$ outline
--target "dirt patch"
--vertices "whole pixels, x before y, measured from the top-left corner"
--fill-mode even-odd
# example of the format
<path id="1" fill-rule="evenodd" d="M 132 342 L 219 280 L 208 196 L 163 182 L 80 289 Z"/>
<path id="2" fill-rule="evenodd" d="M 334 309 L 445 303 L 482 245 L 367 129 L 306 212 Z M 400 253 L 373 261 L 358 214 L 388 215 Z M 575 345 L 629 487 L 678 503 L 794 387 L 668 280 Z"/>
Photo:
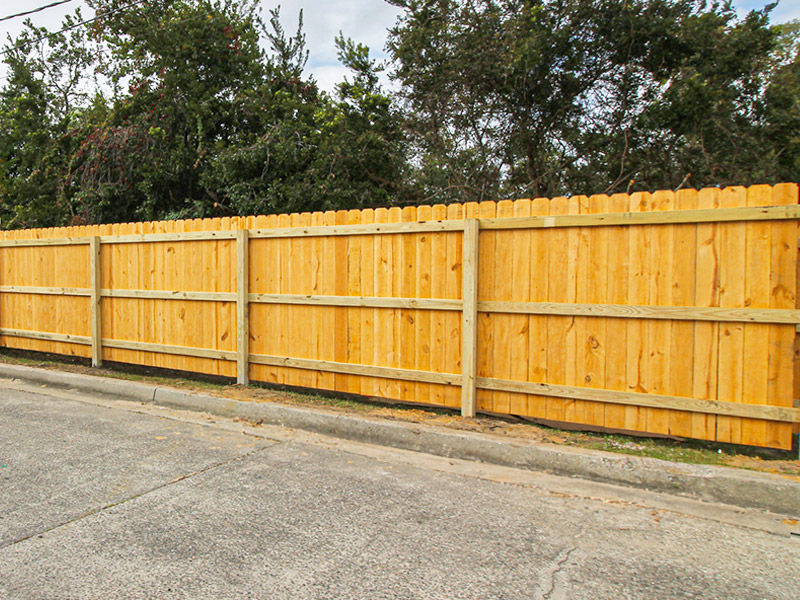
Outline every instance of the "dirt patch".
<path id="1" fill-rule="evenodd" d="M 527 421 L 489 416 L 479 416 L 473 419 L 464 419 L 457 412 L 441 408 L 432 408 L 390 403 L 380 400 L 279 390 L 256 385 L 245 387 L 231 384 L 220 378 L 189 379 L 178 374 L 163 375 L 163 371 L 124 365 L 97 369 L 89 367 L 81 361 L 69 362 L 31 358 L 15 354 L 0 354 L 0 361 L 54 370 L 137 381 L 244 401 L 281 403 L 287 405 L 320 408 L 342 414 L 349 414 L 449 428 L 454 430 L 487 433 L 508 438 L 579 447 L 695 464 L 707 464 L 765 472 L 800 481 L 800 460 L 795 460 L 789 452 L 675 438 L 661 439 L 624 435 L 564 430 Z"/>

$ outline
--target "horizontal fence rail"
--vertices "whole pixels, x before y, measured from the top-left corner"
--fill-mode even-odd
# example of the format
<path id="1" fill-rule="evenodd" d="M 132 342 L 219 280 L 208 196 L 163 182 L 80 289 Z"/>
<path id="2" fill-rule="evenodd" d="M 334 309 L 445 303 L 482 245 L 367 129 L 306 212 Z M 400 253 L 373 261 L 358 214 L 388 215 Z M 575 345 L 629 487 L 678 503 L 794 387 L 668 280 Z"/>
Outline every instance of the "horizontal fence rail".
<path id="1" fill-rule="evenodd" d="M 475 204 L 199 221 L 72 228 L 69 236 L 54 230 L 6 233 L 0 244 L 0 333 L 2 345 L 85 355 L 98 367 L 106 359 L 235 376 L 240 385 L 251 379 L 457 407 L 468 417 L 482 410 L 593 426 L 786 448 L 800 420 L 793 353 L 800 312 L 797 306 L 797 185 L 778 186 Z"/>

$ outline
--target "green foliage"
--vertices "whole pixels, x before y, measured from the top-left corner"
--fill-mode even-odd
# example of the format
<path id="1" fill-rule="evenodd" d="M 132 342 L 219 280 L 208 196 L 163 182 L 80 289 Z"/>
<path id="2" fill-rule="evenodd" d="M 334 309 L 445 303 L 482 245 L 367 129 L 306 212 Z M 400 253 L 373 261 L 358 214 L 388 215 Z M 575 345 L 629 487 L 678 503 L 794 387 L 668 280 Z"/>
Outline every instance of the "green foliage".
<path id="1" fill-rule="evenodd" d="M 272 53 L 267 63 L 268 80 L 250 96 L 248 122 L 256 125 L 240 134 L 236 142 L 217 154 L 206 180 L 210 186 L 224 191 L 222 203 L 238 214 L 268 213 L 353 208 L 390 204 L 399 197 L 404 178 L 405 152 L 400 117 L 393 108 L 391 98 L 381 93 L 374 62 L 370 61 L 367 48 L 339 37 L 337 41 L 341 61 L 354 72 L 353 81 L 340 83 L 336 99 L 320 92 L 315 83 L 300 77 L 307 58 L 299 28 L 295 36 L 288 38 L 280 27 L 277 10 L 271 13 L 272 31 L 269 35 Z"/>
<path id="2" fill-rule="evenodd" d="M 407 109 L 418 168 L 415 177 L 427 196 L 445 200 L 471 200 L 677 187 L 689 177 L 694 185 L 741 184 L 797 179 L 797 171 L 787 168 L 797 158 L 797 148 L 769 123 L 791 123 L 789 107 L 798 90 L 792 90 L 791 61 L 779 42 L 781 28 L 768 25 L 769 6 L 738 21 L 729 2 L 707 4 L 688 0 L 390 0 L 405 10 L 388 43 L 396 61 L 394 74 Z M 782 34 L 797 40 L 796 29 Z"/>
<path id="3" fill-rule="evenodd" d="M 367 48 L 343 41 L 342 59 L 355 71 L 354 83 L 344 83 L 336 98 L 319 91 L 315 82 L 303 75 L 308 56 L 300 17 L 296 34 L 288 37 L 281 25 L 278 8 L 270 12 L 268 24 L 261 21 L 256 0 L 159 0 L 110 14 L 91 28 L 77 28 L 71 39 L 50 38 L 50 63 L 36 59 L 36 44 L 26 42 L 47 34 L 31 26 L 7 60 L 13 72 L 2 94 L 3 130 L 0 134 L 1 172 L 6 226 L 107 222 L 357 207 L 392 202 L 403 181 L 404 149 L 400 119 L 389 96 L 381 94 Z M 94 79 L 94 95 L 78 94 L 77 79 L 67 90 L 62 79 L 87 75 Z M 126 4 L 120 0 L 88 0 L 97 13 L 107 13 Z M 261 39 L 268 41 L 269 52 L 262 50 Z"/>
<path id="4" fill-rule="evenodd" d="M 0 92 L 0 219 L 4 228 L 60 224 L 69 221 L 74 215 L 69 201 L 70 191 L 64 177 L 71 154 L 75 151 L 76 142 L 69 134 L 71 129 L 80 119 L 80 104 L 88 102 L 91 96 L 86 79 L 87 68 L 92 59 L 90 49 L 77 31 L 50 36 L 44 42 L 34 43 L 47 32 L 27 21 L 26 28 L 6 55 L 5 60 L 9 73 L 6 83 Z M 66 18 L 65 26 L 73 25 L 80 16 L 78 12 L 75 17 Z"/>
<path id="5" fill-rule="evenodd" d="M 739 19 L 727 0 L 708 4 L 700 0 L 388 0 L 404 11 L 389 36 L 389 70 L 398 90 L 388 94 L 379 83 L 383 65 L 371 58 L 368 48 L 341 35 L 336 38 L 340 61 L 351 73 L 328 94 L 306 72 L 308 58 L 300 13 L 296 32 L 288 35 L 275 8 L 262 20 L 258 0 L 153 0 L 131 7 L 126 0 L 86 0 L 104 18 L 79 27 L 80 12 L 66 19 L 67 32 L 53 35 L 28 23 L 22 35 L 7 44 L 8 77 L 0 92 L 0 225 L 16 227 L 355 208 L 411 203 L 465 201 L 521 197 L 798 180 L 800 168 L 800 24 L 770 25 L 770 5 Z"/>

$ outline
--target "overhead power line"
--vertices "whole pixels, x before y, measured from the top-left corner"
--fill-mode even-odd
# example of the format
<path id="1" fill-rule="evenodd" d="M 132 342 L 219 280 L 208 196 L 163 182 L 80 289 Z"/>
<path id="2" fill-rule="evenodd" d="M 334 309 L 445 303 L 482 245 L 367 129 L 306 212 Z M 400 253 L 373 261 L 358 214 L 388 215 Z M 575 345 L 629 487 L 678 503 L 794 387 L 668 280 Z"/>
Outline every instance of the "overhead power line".
<path id="1" fill-rule="evenodd" d="M 50 8 L 69 3 L 75 0 L 58 0 L 58 1 L 30 10 L 23 12 L 6 16 L 0 18 L 0 22 L 9 20 L 29 15 L 43 11 Z"/>
<path id="2" fill-rule="evenodd" d="M 45 39 L 77 28 L 84 25 L 89 24 L 104 17 L 134 6 L 145 3 L 150 0 L 137 0 L 128 4 L 97 14 L 93 18 L 78 22 L 70 26 L 55 32 L 50 32 L 38 38 L 31 40 L 27 40 L 16 45 L 10 48 L 7 48 L 0 52 L 0 56 L 5 55 L 27 44 L 35 44 Z"/>

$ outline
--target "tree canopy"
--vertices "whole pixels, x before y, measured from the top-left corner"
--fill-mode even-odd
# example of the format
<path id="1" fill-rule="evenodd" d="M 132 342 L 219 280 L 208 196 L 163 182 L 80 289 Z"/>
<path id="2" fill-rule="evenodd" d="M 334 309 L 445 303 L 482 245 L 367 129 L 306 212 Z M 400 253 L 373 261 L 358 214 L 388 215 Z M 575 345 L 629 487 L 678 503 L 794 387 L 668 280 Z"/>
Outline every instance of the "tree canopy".
<path id="1" fill-rule="evenodd" d="M 336 40 L 340 60 L 351 72 L 333 91 L 323 91 L 305 69 L 308 57 L 300 12 L 297 31 L 286 33 L 277 8 L 263 17 L 257 0 L 150 0 L 131 7 L 126 0 L 86 0 L 101 18 L 82 25 L 80 11 L 67 18 L 63 33 L 51 33 L 29 23 L 19 38 L 8 40 L 3 57 L 9 73 L 0 90 L 0 223 L 3 228 L 331 209 L 717 185 L 796 181 L 800 172 L 800 28 L 797 23 L 770 25 L 771 4 L 739 19 L 729 3 L 694 0 L 388 0 L 403 11 L 389 34 L 387 65 L 373 60 L 367 47 L 340 34 Z M 392 92 L 382 88 L 378 73 L 385 67 L 393 81 Z"/>

